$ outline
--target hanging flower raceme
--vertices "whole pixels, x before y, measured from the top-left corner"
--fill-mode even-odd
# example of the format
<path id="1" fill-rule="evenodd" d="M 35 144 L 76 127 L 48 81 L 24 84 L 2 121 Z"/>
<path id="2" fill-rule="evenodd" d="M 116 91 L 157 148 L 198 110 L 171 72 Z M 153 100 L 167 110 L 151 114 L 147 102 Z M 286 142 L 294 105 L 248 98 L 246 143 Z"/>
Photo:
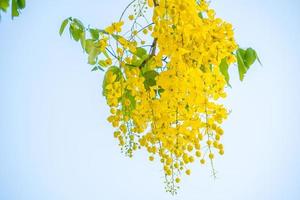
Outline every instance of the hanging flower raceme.
<path id="1" fill-rule="evenodd" d="M 87 28 L 76 18 L 68 18 L 63 22 L 60 33 L 64 31 L 65 27 L 69 24 L 70 33 L 74 40 L 80 41 L 83 48 L 88 55 L 88 63 L 93 66 L 92 71 L 104 70 L 103 92 L 111 113 L 108 120 L 115 129 L 114 136 L 117 140 L 122 150 L 127 156 L 132 157 L 135 150 L 143 148 L 149 153 L 149 160 L 161 162 L 165 177 L 166 189 L 169 193 L 176 194 L 182 174 L 191 175 L 191 170 L 189 168 L 191 163 L 205 164 L 209 160 L 214 177 L 215 173 L 213 162 L 216 156 L 224 154 L 224 147 L 221 141 L 224 132 L 221 126 L 223 121 L 228 117 L 228 110 L 218 101 L 226 96 L 225 88 L 229 85 L 228 67 L 237 62 L 241 81 L 251 65 L 258 59 L 255 51 L 250 48 L 245 50 L 238 47 L 235 41 L 232 25 L 217 17 L 205 0 L 134 0 L 126 7 L 119 21 L 113 23 L 105 29 Z M 129 19 L 123 19 L 127 13 Z"/>

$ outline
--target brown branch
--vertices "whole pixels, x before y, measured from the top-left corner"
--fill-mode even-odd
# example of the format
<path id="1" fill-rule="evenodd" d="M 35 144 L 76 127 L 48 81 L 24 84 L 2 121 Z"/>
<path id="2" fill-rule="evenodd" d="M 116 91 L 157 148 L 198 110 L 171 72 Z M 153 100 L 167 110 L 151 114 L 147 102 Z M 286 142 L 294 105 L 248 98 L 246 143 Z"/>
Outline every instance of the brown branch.
<path id="1" fill-rule="evenodd" d="M 143 61 L 139 67 L 140 69 L 144 67 L 147 63 L 150 60 L 155 56 L 157 45 L 157 38 L 154 38 L 153 42 L 152 43 L 150 53 L 148 57 Z M 155 7 L 159 6 L 159 3 L 158 5 L 157 0 L 153 0 L 154 6 Z"/>
<path id="2" fill-rule="evenodd" d="M 149 56 L 143 61 L 139 67 L 140 69 L 146 65 L 149 60 L 155 56 L 157 44 L 157 39 L 156 37 L 153 41 L 152 45 L 151 46 L 151 50 Z"/>

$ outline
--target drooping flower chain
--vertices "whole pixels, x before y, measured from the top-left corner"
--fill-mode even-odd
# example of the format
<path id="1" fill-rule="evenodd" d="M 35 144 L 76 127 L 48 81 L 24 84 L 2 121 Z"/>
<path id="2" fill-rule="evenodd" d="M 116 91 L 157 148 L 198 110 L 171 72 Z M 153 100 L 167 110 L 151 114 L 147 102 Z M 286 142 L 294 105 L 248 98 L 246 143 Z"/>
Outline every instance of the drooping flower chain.
<path id="1" fill-rule="evenodd" d="M 135 150 L 143 148 L 147 150 L 150 161 L 158 160 L 162 165 L 165 177 L 166 190 L 175 195 L 182 174 L 191 175 L 190 164 L 194 162 L 204 164 L 208 161 L 212 168 L 212 172 L 215 177 L 213 162 L 217 154 L 224 155 L 224 149 L 221 139 L 224 132 L 221 125 L 228 115 L 227 109 L 218 100 L 226 97 L 225 88 L 229 84 L 228 65 L 238 62 L 241 80 L 249 67 L 254 61 L 250 59 L 248 54 L 256 54 L 255 51 L 239 49 L 235 41 L 232 25 L 215 16 L 214 10 L 210 8 L 206 0 L 134 0 L 125 9 L 119 21 L 112 24 L 104 30 L 91 28 L 85 29 L 79 20 L 70 18 L 63 24 L 63 28 L 70 22 L 70 32 L 73 38 L 81 43 L 89 57 L 89 64 L 94 66 L 93 71 L 106 69 L 103 85 L 103 93 L 110 108 L 111 115 L 107 119 L 116 129 L 114 136 L 118 141 L 123 152 L 131 158 Z M 245 66 L 245 71 L 240 70 L 241 61 Z M 86 31 L 90 32 L 91 38 L 86 39 Z M 123 19 L 127 14 L 128 20 Z"/>

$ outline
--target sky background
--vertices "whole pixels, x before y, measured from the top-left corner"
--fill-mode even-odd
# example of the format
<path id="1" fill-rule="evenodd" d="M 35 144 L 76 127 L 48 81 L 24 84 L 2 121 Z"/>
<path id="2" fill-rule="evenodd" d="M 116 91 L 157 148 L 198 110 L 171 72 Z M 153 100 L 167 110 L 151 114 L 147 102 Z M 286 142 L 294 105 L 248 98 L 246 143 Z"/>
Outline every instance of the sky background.
<path id="1" fill-rule="evenodd" d="M 77 43 L 73 42 L 67 34 L 60 38 L 58 31 L 62 20 L 70 16 L 77 17 L 85 23 L 98 27 L 104 27 L 116 19 L 130 1 L 124 0 L 99 1 L 95 0 L 54 0 L 48 1 L 28 0 L 26 8 L 19 17 L 12 21 L 9 14 L 3 15 L 0 24 L 0 200 L 93 200 L 111 199 L 150 200 L 156 199 L 165 200 L 194 200 L 198 199 L 221 200 L 263 200 L 300 199 L 300 130 L 300 75 L 299 71 L 300 41 L 300 0 L 220 0 L 212 1 L 212 7 L 216 9 L 217 15 L 232 23 L 235 28 L 236 38 L 241 47 L 254 47 L 258 52 L 263 65 L 255 64 L 248 73 L 243 83 L 239 83 L 236 67 L 231 67 L 232 80 L 225 105 L 233 111 L 224 125 L 225 133 L 224 138 L 225 156 L 216 158 L 215 166 L 218 172 L 216 181 L 212 178 L 209 165 L 203 167 L 197 162 L 192 167 L 192 176 L 183 178 L 179 194 L 174 197 L 165 193 L 161 167 L 158 163 L 149 163 L 145 151 L 137 152 L 133 159 L 123 157 L 113 136 L 113 130 L 107 121 L 108 109 L 101 94 L 101 88 L 103 73 L 91 73 L 85 56 Z"/>

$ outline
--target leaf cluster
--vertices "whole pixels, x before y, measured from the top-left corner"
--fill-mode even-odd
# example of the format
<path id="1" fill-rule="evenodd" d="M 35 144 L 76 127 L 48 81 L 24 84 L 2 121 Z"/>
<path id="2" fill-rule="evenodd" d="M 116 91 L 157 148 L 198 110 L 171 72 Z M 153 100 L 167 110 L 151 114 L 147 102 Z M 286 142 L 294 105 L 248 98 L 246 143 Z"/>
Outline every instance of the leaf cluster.
<path id="1" fill-rule="evenodd" d="M 250 48 L 244 49 L 240 48 L 236 50 L 235 55 L 237 62 L 239 77 L 240 81 L 243 81 L 246 73 L 254 63 L 256 61 L 258 61 L 261 65 L 261 62 L 258 56 L 256 51 L 252 48 Z M 228 70 L 229 69 L 229 65 L 227 61 L 227 58 L 223 58 L 219 66 L 220 71 L 223 75 L 229 87 L 230 86 L 231 87 L 230 82 L 229 84 L 230 76 Z"/>
<path id="2" fill-rule="evenodd" d="M 1 17 L 1 12 L 7 12 L 8 9 L 11 5 L 11 17 L 13 18 L 19 16 L 21 10 L 25 8 L 26 4 L 26 0 L 0 0 L 0 19 Z"/>

